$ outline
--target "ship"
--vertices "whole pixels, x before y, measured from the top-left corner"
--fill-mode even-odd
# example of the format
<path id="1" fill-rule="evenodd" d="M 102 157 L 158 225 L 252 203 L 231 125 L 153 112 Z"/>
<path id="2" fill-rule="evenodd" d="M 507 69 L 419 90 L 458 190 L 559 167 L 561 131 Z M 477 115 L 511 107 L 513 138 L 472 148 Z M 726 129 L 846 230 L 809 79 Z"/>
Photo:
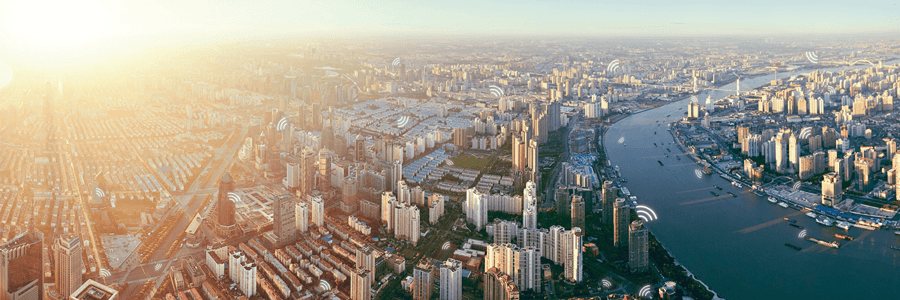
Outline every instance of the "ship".
<path id="1" fill-rule="evenodd" d="M 786 243 L 784 245 L 798 251 L 802 250 L 802 248 L 792 244 Z"/>
<path id="2" fill-rule="evenodd" d="M 849 222 L 845 221 L 838 221 L 836 225 L 836 227 L 846 230 L 849 230 L 850 225 Z"/>
<path id="3" fill-rule="evenodd" d="M 778 201 L 773 197 L 768 197 L 768 201 L 772 203 L 777 203 Z"/>
<path id="4" fill-rule="evenodd" d="M 736 197 L 736 195 L 731 192 L 729 192 L 727 193 L 733 197 Z"/>
<path id="5" fill-rule="evenodd" d="M 742 188 L 743 187 L 741 183 L 735 182 L 734 181 L 734 185 L 739 188 Z"/>
<path id="6" fill-rule="evenodd" d="M 784 208 L 788 208 L 790 206 L 787 203 L 783 202 L 779 202 L 778 205 Z"/>
<path id="7" fill-rule="evenodd" d="M 720 196 L 718 194 L 712 191 L 710 191 L 711 194 L 717 197 Z"/>
<path id="8" fill-rule="evenodd" d="M 854 239 L 853 237 L 845 235 L 839 234 L 834 234 L 835 237 L 841 239 L 847 240 L 849 241 L 853 241 Z"/>
<path id="9" fill-rule="evenodd" d="M 783 219 L 786 221 L 793 223 L 797 223 L 795 222 L 797 221 L 790 218 L 784 217 Z"/>
<path id="10" fill-rule="evenodd" d="M 807 212 L 805 215 L 811 218 L 816 218 L 817 216 L 816 214 L 810 211 L 811 212 Z"/>
<path id="11" fill-rule="evenodd" d="M 900 248 L 893 246 L 889 247 L 894 250 L 896 250 L 900 251 Z"/>
<path id="12" fill-rule="evenodd" d="M 704 166 L 702 169 L 703 173 L 706 173 L 704 174 L 708 175 L 712 174 L 713 171 L 708 166 Z"/>
<path id="13" fill-rule="evenodd" d="M 667 147 L 667 151 L 671 152 L 672 151 L 668 148 Z"/>
<path id="14" fill-rule="evenodd" d="M 663 163 L 662 162 L 658 160 L 659 165 L 662 166 L 663 166 Z"/>
<path id="15" fill-rule="evenodd" d="M 804 227 L 799 225 L 797 225 L 793 223 L 790 223 L 792 224 L 788 224 L 791 226 L 802 230 L 803 228 L 804 230 Z"/>
<path id="16" fill-rule="evenodd" d="M 854 224 L 853 223 L 853 227 L 874 231 L 876 228 L 872 226 L 870 226 L 866 223 L 862 221 L 861 221 Z"/>
<path id="17" fill-rule="evenodd" d="M 658 143 L 653 143 L 655 147 L 658 147 L 657 144 Z"/>
<path id="18" fill-rule="evenodd" d="M 840 244 L 836 241 L 830 242 L 830 243 L 825 241 L 816 239 L 811 237 L 808 237 L 807 240 L 811 242 L 813 242 L 826 246 L 834 248 L 836 248 L 836 249 L 840 247 Z"/>
<path id="19" fill-rule="evenodd" d="M 722 188 L 716 185 L 713 186 L 719 190 L 722 190 Z"/>
<path id="20" fill-rule="evenodd" d="M 895 235 L 900 235 L 900 231 L 895 231 L 895 233 L 894 231 Z"/>
<path id="21" fill-rule="evenodd" d="M 830 219 L 821 215 L 816 218 L 816 222 L 822 225 L 828 226 L 832 226 L 833 225 L 833 221 Z"/>
<path id="22" fill-rule="evenodd" d="M 680 157 L 677 155 L 675 156 L 677 160 L 680 160 Z"/>

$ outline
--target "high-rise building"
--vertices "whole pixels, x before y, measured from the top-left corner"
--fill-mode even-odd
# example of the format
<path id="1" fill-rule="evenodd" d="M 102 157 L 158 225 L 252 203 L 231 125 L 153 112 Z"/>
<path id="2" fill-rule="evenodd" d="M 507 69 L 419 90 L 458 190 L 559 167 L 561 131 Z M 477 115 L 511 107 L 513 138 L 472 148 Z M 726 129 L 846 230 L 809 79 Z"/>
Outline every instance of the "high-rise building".
<path id="1" fill-rule="evenodd" d="M 487 223 L 487 209 L 486 204 L 481 194 L 474 188 L 467 189 L 467 195 L 464 210 L 468 222 L 474 224 L 477 230 L 481 230 Z"/>
<path id="2" fill-rule="evenodd" d="M 217 205 L 218 209 L 217 220 L 219 225 L 225 228 L 232 228 L 235 224 L 235 205 L 234 201 L 229 193 L 233 192 L 234 188 L 234 184 L 230 173 L 226 172 L 220 180 L 218 190 L 218 201 Z"/>
<path id="3" fill-rule="evenodd" d="M 355 158 L 355 162 L 360 163 L 365 163 L 366 159 L 366 154 L 365 141 L 362 137 L 361 135 L 357 135 L 354 144 Z"/>
<path id="4" fill-rule="evenodd" d="M 309 217 L 310 212 L 309 209 L 309 204 L 303 201 L 299 201 L 296 205 L 295 210 L 295 220 L 296 224 L 295 226 L 298 232 L 304 233 L 308 231 Z"/>
<path id="5" fill-rule="evenodd" d="M 62 295 L 68 300 L 119 300 L 119 292 L 111 287 L 102 284 L 91 279 L 88 279 L 87 281 L 70 294 L 68 296 Z"/>
<path id="6" fill-rule="evenodd" d="M 627 246 L 628 238 L 628 224 L 630 224 L 630 206 L 626 202 L 624 198 L 618 198 L 615 203 L 613 211 L 613 215 L 614 223 L 613 221 L 614 245 L 616 247 L 623 247 Z"/>
<path id="7" fill-rule="evenodd" d="M 484 291 L 484 300 L 519 300 L 519 290 L 513 278 L 509 275 L 502 272 L 497 268 L 490 268 L 485 272 Z"/>
<path id="8" fill-rule="evenodd" d="M 310 219 L 316 226 L 320 227 L 324 226 L 324 210 L 325 210 L 323 198 L 320 196 L 315 196 L 315 197 L 307 195 L 307 200 L 310 204 L 311 208 L 310 213 Z"/>
<path id="9" fill-rule="evenodd" d="M 611 225 L 613 224 L 613 216 L 614 204 L 618 196 L 618 189 L 614 185 L 612 181 L 606 181 L 603 183 L 602 194 L 602 220 L 604 224 Z"/>
<path id="10" fill-rule="evenodd" d="M 42 272 L 44 263 L 43 254 L 43 234 L 39 231 L 29 231 L 3 244 L 0 244 L 0 300 L 33 299 L 42 299 L 44 294 L 43 287 L 43 276 Z"/>
<path id="11" fill-rule="evenodd" d="M 372 276 L 368 270 L 358 268 L 351 271 L 351 279 L 351 287 L 350 300 L 371 300 L 371 292 Z"/>
<path id="12" fill-rule="evenodd" d="M 573 195 L 571 205 L 571 228 L 585 228 L 585 204 L 580 195 Z"/>
<path id="13" fill-rule="evenodd" d="M 273 202 L 273 233 L 277 236 L 279 246 L 286 245 L 293 243 L 296 237 L 296 214 L 295 210 L 296 206 L 296 202 L 294 196 L 290 194 L 281 194 L 283 195 L 276 196 Z"/>
<path id="14" fill-rule="evenodd" d="M 303 196 L 312 194 L 312 192 L 315 188 L 315 182 L 316 168 L 315 164 L 316 160 L 316 154 L 311 147 L 305 147 L 301 153 L 300 158 L 300 164 L 301 170 L 299 195 Z"/>
<path id="15" fill-rule="evenodd" d="M 649 269 L 649 254 L 648 231 L 643 225 L 642 220 L 634 220 L 629 227 L 629 240 L 628 244 L 629 250 L 629 258 L 628 263 L 629 269 L 632 273 L 645 272 Z"/>
<path id="16" fill-rule="evenodd" d="M 462 263 L 458 260 L 449 257 L 440 267 L 440 300 L 462 300 Z"/>
<path id="17" fill-rule="evenodd" d="M 398 190 L 398 184 L 402 179 L 402 160 L 395 160 L 391 168 L 391 176 L 390 180 L 392 180 L 392 186 L 391 191 L 397 194 Z"/>
<path id="18" fill-rule="evenodd" d="M 318 187 L 317 188 L 321 191 L 325 191 L 330 189 L 331 176 L 332 160 L 331 152 L 327 149 L 324 148 L 319 151 L 318 156 L 318 180 L 317 178 Z"/>
<path id="19" fill-rule="evenodd" d="M 295 163 L 286 163 L 286 170 L 285 185 L 289 190 L 293 190 L 299 188 L 301 170 L 299 164 Z"/>
<path id="20" fill-rule="evenodd" d="M 435 272 L 434 270 L 435 266 L 426 260 L 421 260 L 415 267 L 413 271 L 413 278 L 414 282 L 413 287 L 413 300 L 428 300 L 431 298 L 434 279 L 433 277 Z"/>
<path id="21" fill-rule="evenodd" d="M 839 203 L 842 199 L 843 188 L 842 184 L 843 182 L 839 174 L 832 172 L 824 175 L 822 183 L 822 205 L 833 206 Z"/>
<path id="22" fill-rule="evenodd" d="M 369 271 L 368 275 L 370 276 L 369 283 L 374 282 L 374 278 L 376 270 L 375 255 L 374 249 L 370 246 L 367 245 L 356 249 L 356 268 L 363 269 Z"/>
<path id="23" fill-rule="evenodd" d="M 537 185 L 532 181 L 526 182 L 526 187 L 523 192 L 523 208 L 522 212 L 523 220 L 523 228 L 532 229 L 537 229 Z"/>
<path id="24" fill-rule="evenodd" d="M 866 193 L 871 191 L 873 185 L 871 172 L 873 164 L 873 160 L 868 158 L 862 157 L 856 158 L 855 164 L 857 175 L 857 189 L 862 192 Z"/>
<path id="25" fill-rule="evenodd" d="M 790 167 L 794 170 L 794 174 L 795 173 L 799 172 L 800 154 L 801 151 L 799 141 L 795 133 L 791 133 L 789 140 Z"/>
<path id="26" fill-rule="evenodd" d="M 233 252 L 229 255 L 229 276 L 234 283 L 237 284 L 238 289 L 243 292 L 246 297 L 251 297 L 256 294 L 257 287 L 256 280 L 257 266 L 250 257 L 249 257 L 242 251 L 238 250 Z"/>
<path id="27" fill-rule="evenodd" d="M 565 279 L 572 282 L 581 282 L 583 275 L 583 233 L 581 229 L 576 227 L 566 233 L 566 239 L 565 254 L 566 258 L 564 266 L 565 268 Z"/>
<path id="28" fill-rule="evenodd" d="M 77 235 L 71 234 L 64 234 L 59 237 L 55 246 L 55 256 L 54 254 L 55 265 L 56 287 L 59 295 L 70 295 L 82 285 L 82 259 L 81 240 Z"/>
<path id="29" fill-rule="evenodd" d="M 429 224 L 436 224 L 444 213 L 444 208 L 445 196 L 435 193 L 429 196 Z"/>

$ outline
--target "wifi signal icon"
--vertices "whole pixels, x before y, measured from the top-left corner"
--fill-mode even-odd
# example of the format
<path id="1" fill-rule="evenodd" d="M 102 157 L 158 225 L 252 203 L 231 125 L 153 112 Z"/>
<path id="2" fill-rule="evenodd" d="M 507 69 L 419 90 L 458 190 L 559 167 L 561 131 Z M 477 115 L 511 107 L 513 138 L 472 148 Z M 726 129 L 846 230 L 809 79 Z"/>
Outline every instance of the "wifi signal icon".
<path id="1" fill-rule="evenodd" d="M 635 208 L 637 214 L 639 218 L 643 220 L 645 222 L 649 222 L 658 219 L 657 214 L 650 208 L 644 205 L 637 205 Z"/>
<path id="2" fill-rule="evenodd" d="M 502 88 L 499 87 L 494 85 L 490 85 L 489 87 L 490 91 L 491 94 L 497 97 L 501 97 L 505 95 L 505 94 Z"/>
<path id="3" fill-rule="evenodd" d="M 814 64 L 817 64 L 819 59 L 817 54 L 813 51 L 807 51 L 806 53 L 805 51 L 805 56 L 808 61 Z"/>
<path id="4" fill-rule="evenodd" d="M 101 269 L 100 272 L 100 277 L 103 278 L 109 277 L 111 276 L 111 272 L 107 269 Z"/>
<path id="5" fill-rule="evenodd" d="M 806 229 L 802 230 L 798 235 L 798 238 L 804 239 L 807 235 L 807 230 Z"/>
<path id="6" fill-rule="evenodd" d="M 796 191 L 798 191 L 801 187 L 802 186 L 802 182 L 796 182 L 793 186 L 793 190 Z"/>
<path id="7" fill-rule="evenodd" d="M 442 250 L 446 250 L 450 249 L 451 245 L 452 244 L 448 241 L 446 241 L 442 246 Z"/>
<path id="8" fill-rule="evenodd" d="M 699 179 L 702 178 L 703 174 L 701 170 L 699 169 L 695 169 L 694 172 L 695 176 Z"/>
<path id="9" fill-rule="evenodd" d="M 392 63 L 392 66 L 396 67 L 397 66 L 401 63 L 400 58 L 398 57 L 394 59 Z"/>
<path id="10" fill-rule="evenodd" d="M 837 92 L 834 87 L 829 86 L 828 85 L 827 90 L 828 93 L 833 95 L 837 93 Z"/>
<path id="11" fill-rule="evenodd" d="M 231 192 L 230 191 L 227 195 L 228 199 L 229 200 L 235 203 L 237 203 L 241 201 L 241 199 L 239 195 L 235 193 Z"/>
<path id="12" fill-rule="evenodd" d="M 610 73 L 615 73 L 620 67 L 620 60 L 616 59 L 612 61 L 611 61 L 607 67 L 607 72 Z"/>
<path id="13" fill-rule="evenodd" d="M 697 96 L 696 95 L 692 95 L 691 98 L 691 102 L 694 103 L 699 103 L 699 100 Z"/>
<path id="14" fill-rule="evenodd" d="M 99 187 L 98 187 L 94 189 L 94 195 L 98 197 L 99 198 L 104 198 L 105 196 L 105 192 Z"/>
<path id="15" fill-rule="evenodd" d="M 601 283 L 604 289 L 610 289 L 612 287 L 612 283 L 607 279 L 606 278 L 602 279 Z"/>
<path id="16" fill-rule="evenodd" d="M 808 139 L 812 134 L 812 127 L 806 127 L 801 130 L 799 137 L 801 140 L 806 139 Z"/>
<path id="17" fill-rule="evenodd" d="M 288 121 L 287 117 L 282 117 L 278 122 L 276 126 L 276 130 L 278 131 L 282 131 L 287 128 L 288 123 L 289 125 L 289 119 Z"/>
<path id="18" fill-rule="evenodd" d="M 652 286 L 650 285 L 644 285 L 639 291 L 638 296 L 644 298 L 651 298 L 652 296 Z"/>
<path id="19" fill-rule="evenodd" d="M 411 120 L 412 119 L 408 116 L 401 116 L 396 122 L 398 127 L 401 128 L 405 127 Z"/>

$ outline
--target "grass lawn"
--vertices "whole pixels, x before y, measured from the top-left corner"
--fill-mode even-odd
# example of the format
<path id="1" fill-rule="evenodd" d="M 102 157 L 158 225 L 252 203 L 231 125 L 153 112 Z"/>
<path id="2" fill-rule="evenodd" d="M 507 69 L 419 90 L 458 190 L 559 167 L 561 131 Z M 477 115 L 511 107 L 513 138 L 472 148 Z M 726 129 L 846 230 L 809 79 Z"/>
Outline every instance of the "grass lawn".
<path id="1" fill-rule="evenodd" d="M 451 158 L 455 166 L 466 169 L 481 170 L 487 166 L 490 161 L 490 157 L 479 158 L 468 154 L 462 154 L 455 157 Z"/>

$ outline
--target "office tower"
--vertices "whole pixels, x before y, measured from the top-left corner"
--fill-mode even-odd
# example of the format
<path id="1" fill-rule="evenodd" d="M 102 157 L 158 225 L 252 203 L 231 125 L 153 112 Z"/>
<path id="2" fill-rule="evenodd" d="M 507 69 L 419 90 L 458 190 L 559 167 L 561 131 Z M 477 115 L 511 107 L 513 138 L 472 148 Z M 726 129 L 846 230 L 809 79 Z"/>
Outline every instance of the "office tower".
<path id="1" fill-rule="evenodd" d="M 300 160 L 301 173 L 300 180 L 300 191 L 299 195 L 303 196 L 312 194 L 315 186 L 315 182 L 316 168 L 315 164 L 316 160 L 316 154 L 311 147 L 305 147 L 301 153 Z"/>
<path id="2" fill-rule="evenodd" d="M 794 173 L 798 173 L 799 169 L 800 148 L 799 141 L 795 133 L 791 133 L 789 140 L 790 169 L 791 167 L 794 171 Z"/>
<path id="3" fill-rule="evenodd" d="M 784 137 L 785 133 L 781 132 L 776 135 L 775 140 L 775 167 L 777 173 L 786 173 L 789 166 L 789 163 L 787 153 L 787 144 Z"/>
<path id="4" fill-rule="evenodd" d="M 283 194 L 275 197 L 273 204 L 273 232 L 278 238 L 279 246 L 293 243 L 296 237 L 296 211 L 295 213 L 296 202 L 293 195 L 289 194 Z"/>
<path id="5" fill-rule="evenodd" d="M 60 295 L 71 295 L 76 289 L 82 285 L 82 260 L 81 239 L 76 235 L 67 233 L 60 236 L 58 239 L 54 251 L 56 284 L 57 290 Z"/>
<path id="6" fill-rule="evenodd" d="M 429 262 L 424 258 L 422 261 L 418 262 L 413 271 L 413 278 L 414 282 L 413 287 L 413 300 L 428 300 L 431 298 L 433 285 L 434 265 Z"/>
<path id="7" fill-rule="evenodd" d="M 311 220 L 316 226 L 320 227 L 324 226 L 324 209 L 325 209 L 323 200 L 321 196 L 315 196 L 315 197 L 307 195 L 307 200 L 310 204 L 311 208 L 310 215 Z"/>
<path id="8" fill-rule="evenodd" d="M 624 198 L 617 198 L 613 211 L 614 227 L 613 231 L 614 235 L 614 247 L 623 247 L 627 246 L 628 230 L 628 224 L 630 224 L 630 206 L 626 202 Z"/>
<path id="9" fill-rule="evenodd" d="M 565 268 L 565 279 L 572 282 L 581 282 L 583 274 L 583 254 L 582 250 L 583 246 L 583 233 L 581 229 L 576 227 L 566 233 L 566 245 L 565 249 L 566 253 Z"/>
<path id="10" fill-rule="evenodd" d="M 462 300 L 462 263 L 455 259 L 449 258 L 440 266 L 440 300 Z"/>
<path id="11" fill-rule="evenodd" d="M 286 186 L 289 190 L 293 190 L 299 188 L 300 176 L 301 172 L 300 165 L 296 163 L 286 163 L 286 176 L 285 180 Z"/>
<path id="12" fill-rule="evenodd" d="M 631 223 L 629 229 L 629 240 L 628 244 L 629 250 L 629 257 L 628 264 L 630 272 L 635 273 L 649 271 L 649 257 L 648 230 L 643 226 L 643 222 L 640 220 L 636 220 Z"/>
<path id="13" fill-rule="evenodd" d="M 855 164 L 857 175 L 857 189 L 862 192 L 866 193 L 872 190 L 872 176 L 871 172 L 873 163 L 871 159 L 863 157 L 856 158 Z"/>
<path id="14" fill-rule="evenodd" d="M 371 300 L 371 290 L 372 276 L 368 270 L 358 268 L 351 271 L 351 287 L 350 300 Z"/>
<path id="15" fill-rule="evenodd" d="M 532 229 L 537 229 L 537 185 L 532 181 L 526 182 L 526 187 L 523 191 L 523 208 L 522 212 L 523 218 L 523 228 Z"/>
<path id="16" fill-rule="evenodd" d="M 359 163 L 363 163 L 366 161 L 366 157 L 365 142 L 361 135 L 357 135 L 354 144 L 355 158 L 355 162 Z"/>
<path id="17" fill-rule="evenodd" d="M 87 281 L 70 294 L 68 296 L 62 295 L 61 296 L 67 297 L 63 299 L 74 300 L 119 300 L 119 292 L 111 287 L 102 284 L 91 279 L 88 279 Z"/>
<path id="18" fill-rule="evenodd" d="M 571 205 L 571 228 L 584 228 L 585 222 L 585 204 L 580 195 L 573 195 Z"/>
<path id="19" fill-rule="evenodd" d="M 331 152 L 324 148 L 319 151 L 318 156 L 318 180 L 317 178 L 318 187 L 317 187 L 320 191 L 324 191 L 329 190 L 330 187 L 331 177 L 332 159 Z"/>
<path id="20" fill-rule="evenodd" d="M 484 291 L 484 300 L 519 300 L 519 290 L 513 278 L 509 275 L 502 272 L 497 268 L 490 268 L 485 272 Z"/>
<path id="21" fill-rule="evenodd" d="M 842 181 L 841 176 L 837 174 L 832 172 L 824 175 L 822 183 L 822 205 L 833 206 L 839 203 L 842 199 Z"/>
<path id="22" fill-rule="evenodd" d="M 228 194 L 234 191 L 234 184 L 230 173 L 226 172 L 220 180 L 219 182 L 218 195 L 218 216 L 217 220 L 219 225 L 225 228 L 232 228 L 235 224 L 235 206 L 234 199 Z"/>
<path id="23" fill-rule="evenodd" d="M 602 220 L 604 224 L 609 225 L 613 225 L 613 212 L 614 204 L 618 196 L 618 189 L 614 186 L 613 181 L 604 181 L 602 189 Z"/>
<path id="24" fill-rule="evenodd" d="M 304 232 L 304 233 L 308 231 L 309 217 L 309 205 L 305 202 L 301 201 L 296 203 L 295 212 L 295 225 L 296 229 L 300 232 Z"/>
<path id="25" fill-rule="evenodd" d="M 43 255 L 43 232 L 31 230 L 21 235 L 16 237 L 0 246 L 0 300 L 33 299 L 42 299 L 44 294 L 43 287 L 43 276 L 42 271 L 44 262 Z"/>
<path id="26" fill-rule="evenodd" d="M 371 246 L 367 245 L 356 249 L 356 267 L 357 268 L 369 271 L 368 276 L 370 277 L 369 282 L 374 282 L 374 278 L 376 270 L 375 255 L 374 249 Z"/>
<path id="27" fill-rule="evenodd" d="M 397 193 L 398 189 L 398 182 L 402 180 L 402 162 L 399 160 L 395 160 L 393 163 L 391 170 L 391 176 L 389 179 L 391 180 L 392 184 L 391 192 Z"/>

